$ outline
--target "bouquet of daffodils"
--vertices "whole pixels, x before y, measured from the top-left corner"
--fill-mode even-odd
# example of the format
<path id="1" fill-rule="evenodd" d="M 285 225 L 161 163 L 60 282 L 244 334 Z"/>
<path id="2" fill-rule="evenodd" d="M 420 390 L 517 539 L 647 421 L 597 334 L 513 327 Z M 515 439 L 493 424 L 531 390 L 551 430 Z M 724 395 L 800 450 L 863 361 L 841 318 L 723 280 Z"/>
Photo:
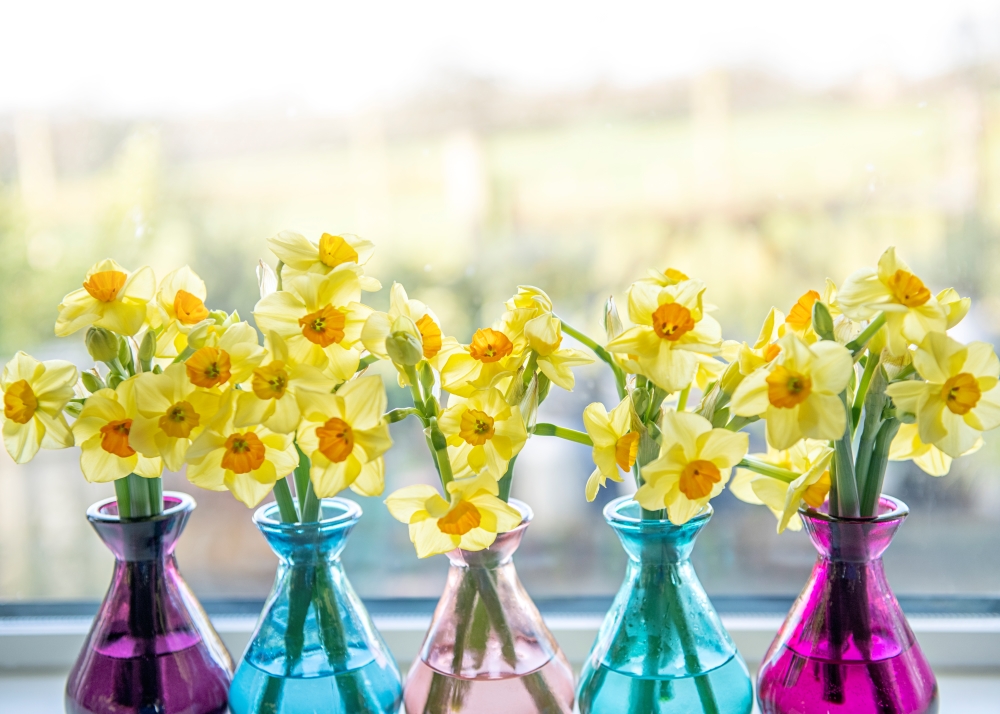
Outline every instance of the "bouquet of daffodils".
<path id="1" fill-rule="evenodd" d="M 188 480 L 204 489 L 228 491 L 251 508 L 273 491 L 284 522 L 309 524 L 320 520 L 322 499 L 349 488 L 362 495 L 380 495 L 384 481 L 383 453 L 392 445 L 384 412 L 388 403 L 381 378 L 362 374 L 373 358 L 362 357 L 361 331 L 372 310 L 359 302 L 363 291 L 380 289 L 378 282 L 364 275 L 362 267 L 374 251 L 371 244 L 353 236 L 323 235 L 318 244 L 294 233 L 283 233 L 268 242 L 279 260 L 276 272 L 262 262 L 258 273 L 262 297 L 253 314 L 265 337 L 262 347 L 257 330 L 238 316 L 206 308 L 206 284 L 187 266 L 166 275 L 158 285 L 150 267 L 131 272 L 108 259 L 90 269 L 81 288 L 67 295 L 59 308 L 56 335 L 65 336 L 86 329 L 86 346 L 97 364 L 81 374 L 69 362 L 40 362 L 21 352 L 2 371 L 5 446 L 19 464 L 30 460 L 40 448 L 65 448 L 79 443 L 81 471 L 90 482 L 114 481 L 120 518 L 143 520 L 163 511 L 161 471 L 178 471 L 186 465 Z M 291 582 L 286 650 L 290 668 L 304 649 L 306 614 L 312 607 L 323 624 L 319 637 L 331 658 L 347 651 L 340 616 L 330 596 L 326 569 L 315 567 Z M 270 712 L 280 700 L 284 678 L 271 679 L 258 706 Z"/>

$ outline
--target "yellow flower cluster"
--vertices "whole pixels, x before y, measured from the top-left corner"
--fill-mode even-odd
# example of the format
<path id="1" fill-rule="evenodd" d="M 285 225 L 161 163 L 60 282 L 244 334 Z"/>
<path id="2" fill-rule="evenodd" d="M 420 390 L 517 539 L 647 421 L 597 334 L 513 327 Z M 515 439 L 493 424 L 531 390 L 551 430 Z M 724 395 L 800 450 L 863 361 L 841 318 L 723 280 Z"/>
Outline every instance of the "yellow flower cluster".
<path id="1" fill-rule="evenodd" d="M 409 299 L 401 285 L 393 285 L 389 312 L 370 315 L 362 331 L 362 341 L 372 354 L 395 363 L 402 385 L 409 386 L 414 396 L 414 408 L 428 435 L 448 498 L 430 485 L 415 485 L 396 491 L 385 501 L 392 515 L 409 526 L 410 537 L 420 558 L 457 549 L 476 550 L 487 548 L 499 534 L 520 525 L 521 513 L 506 502 L 513 463 L 533 429 L 534 413 L 552 383 L 568 391 L 574 387 L 572 367 L 593 361 L 586 354 L 563 344 L 562 325 L 547 294 L 537 288 L 522 286 L 508 302 L 500 320 L 476 331 L 467 345 L 445 336 L 438 318 L 420 301 Z M 444 392 L 448 395 L 446 406 L 438 406 Z M 501 484 L 505 482 L 507 492 L 501 496 Z"/>
<path id="2" fill-rule="evenodd" d="M 364 275 L 362 266 L 372 254 L 372 244 L 352 236 L 323 235 L 317 244 L 297 234 L 283 233 L 268 242 L 279 261 L 280 289 L 263 294 L 253 318 L 266 336 L 263 347 L 256 329 L 237 315 L 208 309 L 206 285 L 188 265 L 167 274 L 158 284 L 150 267 L 131 272 L 109 259 L 96 264 L 86 275 L 82 288 L 67 295 L 60 306 L 55 333 L 61 337 L 88 328 L 88 349 L 108 370 L 93 369 L 81 375 L 68 362 L 40 362 L 20 352 L 3 370 L 4 438 L 8 451 L 19 464 L 31 459 L 39 449 L 80 445 L 82 474 L 92 482 L 114 481 L 133 473 L 151 479 L 186 466 L 189 481 L 206 489 L 227 490 L 250 507 L 258 503 L 300 464 L 300 451 L 310 458 L 310 480 L 319 499 L 349 488 L 367 496 L 380 494 L 384 483 L 383 453 L 392 445 L 385 418 L 386 395 L 380 378 L 359 375 L 362 327 L 372 310 L 359 302 L 363 290 L 379 289 L 378 282 Z M 70 428 L 65 415 L 76 418 Z"/>

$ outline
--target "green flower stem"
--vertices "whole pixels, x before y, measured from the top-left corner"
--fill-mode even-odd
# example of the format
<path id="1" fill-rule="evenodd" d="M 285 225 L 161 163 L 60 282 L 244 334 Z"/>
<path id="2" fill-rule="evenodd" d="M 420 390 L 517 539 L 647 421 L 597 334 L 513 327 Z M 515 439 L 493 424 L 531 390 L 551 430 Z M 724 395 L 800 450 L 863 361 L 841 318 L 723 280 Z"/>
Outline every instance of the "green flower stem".
<path id="1" fill-rule="evenodd" d="M 183 362 L 193 355 L 195 351 L 192 347 L 188 346 L 176 357 L 174 359 L 172 363 L 176 364 L 177 363 Z"/>
<path id="2" fill-rule="evenodd" d="M 536 435 L 547 436 L 554 436 L 570 441 L 588 446 L 593 446 L 592 440 L 587 433 L 547 423 L 539 423 L 535 425 L 533 433 Z"/>
<path id="3" fill-rule="evenodd" d="M 469 567 L 469 575 L 473 577 L 479 594 L 493 627 L 501 641 L 501 653 L 505 660 L 511 667 L 515 667 L 517 657 L 512 633 L 507 623 L 501 600 L 494 581 L 494 574 L 485 568 Z M 471 621 L 472 610 L 468 614 Z"/>
<path id="4" fill-rule="evenodd" d="M 314 489 L 311 480 L 307 480 L 306 493 L 302 510 L 302 523 L 314 523 L 319 521 L 321 502 Z"/>
<path id="5" fill-rule="evenodd" d="M 724 427 L 728 430 L 736 432 L 746 426 L 759 420 L 759 416 L 744 417 L 736 416 Z"/>
<path id="6" fill-rule="evenodd" d="M 625 382 L 625 375 L 622 369 L 615 361 L 609 352 L 583 333 L 577 330 L 560 318 L 562 330 L 590 349 L 600 359 L 608 364 L 615 376 L 618 393 L 620 399 L 624 399 L 626 395 Z"/>
<path id="7" fill-rule="evenodd" d="M 310 483 L 310 459 L 301 449 L 296 442 L 295 447 L 298 455 L 299 461 L 293 473 L 294 474 L 295 494 L 298 500 L 298 507 L 299 513 L 305 513 L 306 499 L 307 490 Z M 308 520 L 303 517 L 303 521 Z"/>
<path id="8" fill-rule="evenodd" d="M 367 355 L 359 361 L 359 365 L 356 372 L 361 372 L 371 365 L 379 361 L 378 357 L 374 355 Z"/>
<path id="9" fill-rule="evenodd" d="M 737 465 L 738 468 L 745 468 L 755 472 L 781 481 L 785 483 L 790 483 L 799 478 L 801 474 L 785 469 L 778 467 L 753 457 L 747 456 L 742 459 Z"/>
<path id="10" fill-rule="evenodd" d="M 121 478 L 114 481 L 114 484 L 120 520 L 128 520 L 132 518 L 131 503 L 131 498 L 129 486 L 129 482 L 127 478 Z"/>
<path id="11" fill-rule="evenodd" d="M 438 425 L 437 418 L 433 416 L 429 418 L 429 441 L 438 469 L 442 484 L 446 492 L 448 484 L 454 479 L 449 456 L 447 450 L 447 443 L 445 438 Z"/>
<path id="12" fill-rule="evenodd" d="M 878 506 L 885 474 L 890 446 L 892 441 L 901 425 L 898 419 L 892 418 L 885 421 L 880 428 L 875 439 L 874 451 L 871 460 L 864 490 L 862 494 L 861 515 L 865 517 L 874 517 L 878 515 Z"/>
<path id="13" fill-rule="evenodd" d="M 401 421 L 410 416 L 418 416 L 423 422 L 423 417 L 420 411 L 415 408 L 397 408 L 386 412 L 383 416 L 389 424 Z"/>
<path id="14" fill-rule="evenodd" d="M 902 369 L 900 371 L 892 381 L 894 382 L 903 381 L 916 372 L 915 366 L 912 363 L 907 365 Z"/>
<path id="15" fill-rule="evenodd" d="M 279 479 L 275 484 L 274 489 L 275 498 L 279 508 L 282 523 L 294 523 L 298 521 L 298 516 L 294 500 L 286 478 Z"/>
<path id="16" fill-rule="evenodd" d="M 427 414 L 427 405 L 420 390 L 419 380 L 414 366 L 409 365 L 404 367 L 404 371 L 406 375 L 414 407 L 423 414 L 426 419 L 433 415 Z"/>
<path id="17" fill-rule="evenodd" d="M 276 291 L 282 291 L 283 287 L 282 274 L 282 269 L 284 265 L 283 261 L 279 260 L 276 267 L 275 271 L 276 277 Z"/>
<path id="18" fill-rule="evenodd" d="M 350 658 L 349 648 L 343 626 L 343 617 L 333 596 L 333 584 L 328 570 L 321 563 L 317 569 L 317 576 L 315 580 L 314 599 L 320 635 L 328 661 L 334 670 L 344 670 Z M 361 687 L 354 671 L 345 671 L 337 677 L 337 684 L 348 710 L 354 712 L 364 712 L 373 711 L 378 708 L 376 704 L 368 700 L 365 690 Z"/>
<path id="19" fill-rule="evenodd" d="M 518 455 L 516 454 L 509 460 L 506 472 L 500 480 L 498 485 L 499 491 L 498 497 L 505 502 L 509 502 L 510 494 L 515 463 Z"/>
<path id="20" fill-rule="evenodd" d="M 690 390 L 690 385 L 681 391 L 679 395 L 677 404 L 676 409 L 677 412 L 681 412 L 685 410 Z"/>
<path id="21" fill-rule="evenodd" d="M 147 479 L 147 484 L 151 509 L 151 515 L 160 515 L 163 511 L 163 495 L 162 478 L 157 477 L 155 478 Z"/>
<path id="22" fill-rule="evenodd" d="M 860 516 L 858 493 L 858 487 L 854 470 L 854 461 L 852 445 L 852 431 L 850 423 L 847 419 L 844 435 L 835 442 L 836 475 L 838 480 L 837 491 L 839 502 L 838 511 L 841 517 L 856 518 Z M 846 391 L 841 393 L 840 397 L 845 410 L 845 415 L 849 415 Z"/>
<path id="23" fill-rule="evenodd" d="M 886 384 L 882 370 L 876 370 L 873 377 L 870 381 L 864 401 L 864 421 L 855 461 L 855 472 L 859 495 L 865 493 L 871 463 L 873 446 L 882 423 L 882 414 L 888 398 L 884 395 Z M 869 355 L 869 363 L 877 363 L 877 357 Z"/>
<path id="24" fill-rule="evenodd" d="M 149 488 L 145 478 L 133 473 L 126 477 L 129 483 L 129 493 L 131 501 L 131 518 L 136 519 L 148 518 L 153 515 L 152 506 L 150 500 Z"/>
<path id="25" fill-rule="evenodd" d="M 846 348 L 851 351 L 855 360 L 865 348 L 870 340 L 878 331 L 885 324 L 886 318 L 884 313 L 879 313 L 857 337 L 846 345 Z"/>
<path id="26" fill-rule="evenodd" d="M 872 378 L 879 363 L 879 356 L 869 354 L 861 380 L 858 386 L 853 405 L 851 410 L 852 428 L 856 429 L 859 423 L 862 411 Z"/>

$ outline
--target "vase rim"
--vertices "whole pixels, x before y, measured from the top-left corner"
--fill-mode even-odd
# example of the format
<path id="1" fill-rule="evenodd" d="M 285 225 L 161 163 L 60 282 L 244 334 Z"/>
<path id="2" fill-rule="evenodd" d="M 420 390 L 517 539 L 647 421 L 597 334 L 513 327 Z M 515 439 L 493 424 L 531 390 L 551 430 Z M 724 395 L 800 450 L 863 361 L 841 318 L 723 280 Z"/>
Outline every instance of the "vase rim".
<path id="1" fill-rule="evenodd" d="M 883 494 L 880 498 L 880 506 L 886 505 L 889 510 L 874 517 L 835 517 L 826 512 L 810 508 L 800 508 L 800 514 L 809 518 L 831 523 L 868 524 L 889 522 L 901 520 L 909 515 L 909 508 L 902 500 Z"/>
<path id="2" fill-rule="evenodd" d="M 336 529 L 356 523 L 362 515 L 363 511 L 361 507 L 357 502 L 341 497 L 330 497 L 320 499 L 321 508 L 325 505 L 337 507 L 342 512 L 315 522 L 301 523 L 285 523 L 273 517 L 280 510 L 277 502 L 270 502 L 261 506 L 254 512 L 252 520 L 258 527 L 290 533 L 299 533 L 311 530 L 328 529 Z"/>
<path id="3" fill-rule="evenodd" d="M 648 529 L 652 528 L 673 529 L 684 528 L 702 523 L 710 519 L 714 512 L 714 508 L 708 502 L 701 511 L 683 524 L 679 525 L 668 520 L 645 520 L 636 517 L 625 515 L 622 512 L 625 507 L 633 505 L 640 506 L 633 496 L 621 496 L 607 503 L 603 510 L 604 519 L 611 525 Z"/>
<path id="4" fill-rule="evenodd" d="M 150 517 L 122 520 L 118 514 L 112 514 L 104 512 L 105 507 L 113 504 L 117 505 L 117 496 L 103 499 L 92 504 L 87 510 L 87 516 L 90 521 L 109 523 L 147 523 L 170 519 L 181 513 L 193 510 L 197 505 L 195 499 L 187 493 L 175 491 L 163 491 L 164 503 L 168 500 L 176 500 L 177 502 L 164 510 L 160 513 Z"/>

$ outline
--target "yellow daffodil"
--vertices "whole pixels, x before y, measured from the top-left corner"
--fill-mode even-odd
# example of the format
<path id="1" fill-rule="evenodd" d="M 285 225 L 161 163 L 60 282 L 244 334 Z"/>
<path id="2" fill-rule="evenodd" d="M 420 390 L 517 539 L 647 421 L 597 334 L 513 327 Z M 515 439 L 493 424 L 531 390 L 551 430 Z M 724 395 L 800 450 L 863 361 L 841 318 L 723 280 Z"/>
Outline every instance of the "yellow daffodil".
<path id="1" fill-rule="evenodd" d="M 519 407 L 507 404 L 502 393 L 494 387 L 475 391 L 467 398 L 453 396 L 439 420 L 440 429 L 448 441 L 450 459 L 457 476 L 470 473 L 486 473 L 498 480 L 506 473 L 509 462 L 523 447 L 528 438 Z"/>
<path id="2" fill-rule="evenodd" d="M 462 346 L 450 354 L 441 370 L 442 387 L 452 394 L 459 396 L 470 396 L 475 390 L 495 385 L 501 380 L 514 374 L 519 367 L 523 357 L 526 344 L 524 336 L 512 333 L 508 327 L 499 322 L 492 328 L 483 328 L 476 331 L 470 344 Z"/>
<path id="3" fill-rule="evenodd" d="M 807 439 L 798 442 L 789 449 L 779 451 L 770 446 L 767 453 L 752 455 L 758 460 L 800 475 L 791 482 L 739 468 L 728 488 L 739 499 L 750 504 L 767 506 L 778 520 L 778 534 L 788 528 L 794 531 L 802 530 L 802 523 L 797 511 L 803 503 L 814 509 L 820 508 L 826 500 L 831 487 L 829 468 L 834 452 L 827 442 Z"/>
<path id="4" fill-rule="evenodd" d="M 910 344 L 919 344 L 928 332 L 942 332 L 947 328 L 948 314 L 926 286 L 896 254 L 894 248 L 890 246 L 880 258 L 877 269 L 865 268 L 857 271 L 847 278 L 838 293 L 837 301 L 846 316 L 855 321 L 870 320 L 880 311 L 886 313 L 887 347 L 892 355 L 900 355 L 906 352 Z"/>
<path id="5" fill-rule="evenodd" d="M 351 265 L 364 266 L 374 253 L 374 244 L 355 235 L 349 234 L 333 235 L 324 232 L 316 244 L 301 235 L 290 231 L 284 231 L 268 240 L 268 246 L 283 264 L 282 277 L 287 280 L 303 273 L 316 273 L 324 275 L 342 266 Z M 368 291 L 377 291 L 382 287 L 376 279 L 365 276 L 358 271 L 362 289 Z"/>
<path id="6" fill-rule="evenodd" d="M 423 558 L 460 548 L 469 551 L 479 551 L 487 548 L 495 541 L 497 534 L 509 531 L 520 525 L 522 517 L 519 511 L 497 497 L 499 492 L 497 481 L 486 473 L 450 482 L 447 488 L 451 501 L 445 500 L 433 486 L 423 484 L 406 487 L 395 492 L 386 499 L 386 504 L 392 516 L 401 522 L 409 524 L 410 540 L 414 543 L 418 557 Z"/>
<path id="7" fill-rule="evenodd" d="M 147 457 L 161 457 L 168 470 L 176 472 L 181 469 L 187 449 L 218 411 L 220 394 L 198 388 L 189 381 L 184 364 L 177 363 L 169 366 L 161 374 L 143 373 L 136 377 L 134 385 L 137 415 L 132 424 L 129 444 L 141 454 Z"/>
<path id="8" fill-rule="evenodd" d="M 910 460 L 926 473 L 937 477 L 947 475 L 950 470 L 953 459 L 935 446 L 923 442 L 920 438 L 918 424 L 902 424 L 890 447 L 888 459 L 892 461 L 905 461 Z M 980 437 L 969 450 L 963 456 L 979 450 L 983 445 L 984 441 Z"/>
<path id="9" fill-rule="evenodd" d="M 695 353 L 710 355 L 718 354 L 722 343 L 720 326 L 714 319 L 704 313 L 702 298 L 705 288 L 701 282 L 690 280 L 662 287 L 637 282 L 629 289 L 629 314 L 634 326 L 609 343 L 606 348 L 611 352 L 634 355 L 642 374 L 669 393 L 679 391 L 689 386 L 694 380 L 698 365 Z"/>
<path id="10" fill-rule="evenodd" d="M 938 303 L 944 310 L 946 314 L 946 329 L 950 330 L 962 321 L 968 313 L 971 306 L 971 298 L 962 298 L 954 288 L 947 288 L 938 293 L 936 297 Z"/>
<path id="11" fill-rule="evenodd" d="M 386 338 L 390 335 L 394 323 L 401 317 L 409 318 L 416 327 L 420 337 L 424 359 L 434 362 L 443 349 L 445 340 L 439 319 L 425 304 L 420 301 L 408 298 L 405 288 L 398 283 L 394 283 L 390 292 L 390 304 L 388 312 L 372 312 L 366 320 L 361 335 L 361 340 L 365 348 L 372 354 L 382 359 L 389 359 L 385 345 Z"/>
<path id="12" fill-rule="evenodd" d="M 572 390 L 575 384 L 575 376 L 570 368 L 594 362 L 592 358 L 582 351 L 562 346 L 561 321 L 550 313 L 530 319 L 524 326 L 524 332 L 528 347 L 536 352 L 538 369 L 554 384 L 568 391 Z"/>
<path id="13" fill-rule="evenodd" d="M 714 429 L 708 420 L 698 414 L 669 411 L 664 414 L 661 430 L 661 450 L 658 458 L 643 467 L 641 472 L 644 482 L 635 495 L 636 501 L 644 508 L 650 510 L 667 509 L 670 521 L 679 525 L 685 523 L 700 512 L 710 500 L 720 493 L 729 479 L 732 469 L 746 455 L 749 443 L 747 434 L 719 428 Z"/>
<path id="14" fill-rule="evenodd" d="M 186 265 L 166 275 L 161 282 L 156 295 L 159 322 L 163 329 L 157 336 L 157 357 L 170 358 L 177 356 L 188 346 L 188 335 L 195 326 L 209 319 L 209 311 L 205 304 L 207 293 L 205 283 L 190 267 Z"/>
<path id="15" fill-rule="evenodd" d="M 246 382 L 260 365 L 267 353 L 259 343 L 257 331 L 247 322 L 237 322 L 227 326 L 205 325 L 192 332 L 189 336 L 190 347 L 196 351 L 184 362 L 189 381 L 196 386 L 206 389 L 217 388 L 223 389 Z"/>
<path id="16" fill-rule="evenodd" d="M 19 352 L 6 364 L 0 377 L 0 389 L 3 393 L 3 436 L 6 449 L 15 462 L 21 464 L 30 461 L 40 448 L 55 449 L 66 448 L 73 445 L 74 439 L 62 411 L 74 394 L 74 386 L 78 379 L 78 372 L 75 366 L 65 361 L 57 360 L 41 362 L 23 352 Z"/>
<path id="17" fill-rule="evenodd" d="M 152 299 L 156 288 L 155 277 L 150 267 L 144 267 L 131 274 L 113 260 L 103 260 L 92 267 L 88 272 L 82 288 L 67 294 L 59 306 L 55 332 L 56 336 L 66 336 L 88 326 L 102 327 L 122 335 L 133 336 L 141 329 L 147 318 L 147 306 Z"/>
<path id="18" fill-rule="evenodd" d="M 669 267 L 662 272 L 652 269 L 648 270 L 648 276 L 636 282 L 648 284 L 659 288 L 676 285 L 682 282 L 691 280 L 686 274 L 679 270 Z"/>
<path id="19" fill-rule="evenodd" d="M 130 434 L 136 414 L 134 390 L 135 377 L 122 382 L 116 389 L 101 389 L 88 397 L 79 416 L 72 427 L 76 442 L 81 448 L 80 466 L 85 478 L 91 482 L 110 482 L 134 473 L 147 478 L 159 477 L 162 472 L 163 462 L 159 457 L 148 458 L 139 453 L 131 443 Z"/>
<path id="20" fill-rule="evenodd" d="M 326 369 L 339 381 L 345 381 L 356 373 L 363 347 L 360 340 L 363 327 L 372 310 L 359 302 L 361 293 L 360 269 L 352 263 L 339 267 L 328 274 L 308 273 L 285 281 L 283 290 L 272 293 L 259 301 L 253 312 L 258 326 L 264 333 L 275 332 L 286 340 L 291 358 L 296 362 Z"/>
<path id="21" fill-rule="evenodd" d="M 508 334 L 517 335 L 523 332 L 527 323 L 536 318 L 544 316 L 551 316 L 553 309 L 553 303 L 547 294 L 542 290 L 533 286 L 518 286 L 518 292 L 505 303 L 506 310 L 501 320 Z"/>
<path id="22" fill-rule="evenodd" d="M 186 455 L 188 481 L 200 487 L 216 491 L 228 490 L 239 500 L 249 507 L 256 506 L 273 488 L 277 480 L 290 474 L 298 464 L 299 457 L 292 434 L 277 434 L 262 426 L 236 427 L 233 422 L 237 392 L 231 390 L 225 396 L 216 416 L 190 446 Z"/>
<path id="23" fill-rule="evenodd" d="M 294 362 L 283 339 L 275 333 L 271 333 L 268 339 L 270 349 L 268 357 L 253 371 L 250 383 L 250 389 L 239 392 L 235 410 L 234 423 L 240 428 L 261 424 L 272 431 L 283 434 L 291 433 L 298 427 L 301 416 L 299 400 L 304 392 L 331 393 L 337 382 L 314 366 Z"/>
<path id="24" fill-rule="evenodd" d="M 596 468 L 586 483 L 586 497 L 589 502 L 594 500 L 600 488 L 605 486 L 608 479 L 618 482 L 623 481 L 618 469 L 628 473 L 632 469 L 637 456 L 640 434 L 631 430 L 631 417 L 632 407 L 630 397 L 626 396 L 609 414 L 602 403 L 596 402 L 589 405 L 584 410 L 583 417 L 585 428 L 593 443 L 592 456 Z"/>
<path id="25" fill-rule="evenodd" d="M 846 426 L 846 411 L 839 395 L 847 385 L 853 369 L 853 362 L 850 352 L 836 341 L 822 341 L 808 345 L 791 332 L 778 341 L 780 352 L 771 363 L 745 378 L 733 394 L 730 408 L 733 414 L 746 417 L 761 416 L 765 418 L 768 443 L 776 449 L 787 449 L 803 438 L 838 439 L 843 436 Z"/>
<path id="26" fill-rule="evenodd" d="M 954 459 L 973 449 L 982 432 L 1000 426 L 1000 389 L 998 385 L 1000 363 L 991 345 L 979 341 L 964 345 L 941 333 L 929 333 L 913 354 L 913 363 L 917 372 L 925 381 L 903 381 L 890 384 L 885 390 L 900 411 L 915 414 L 920 441 L 935 446 Z"/>
<path id="27" fill-rule="evenodd" d="M 304 393 L 301 398 L 303 418 L 297 434 L 298 445 L 311 460 L 310 477 L 316 494 L 321 498 L 331 497 L 348 487 L 362 496 L 376 496 L 382 493 L 384 486 L 384 466 L 383 455 L 392 444 L 388 426 L 383 416 L 388 402 L 381 377 L 369 376 L 354 379 L 342 386 L 336 394 Z"/>
<path id="28" fill-rule="evenodd" d="M 744 342 L 739 346 L 736 356 L 740 372 L 743 376 L 747 376 L 774 360 L 780 352 L 780 346 L 776 343 L 785 332 L 785 314 L 775 308 L 771 308 L 763 324 L 756 342 L 751 346 Z"/>

